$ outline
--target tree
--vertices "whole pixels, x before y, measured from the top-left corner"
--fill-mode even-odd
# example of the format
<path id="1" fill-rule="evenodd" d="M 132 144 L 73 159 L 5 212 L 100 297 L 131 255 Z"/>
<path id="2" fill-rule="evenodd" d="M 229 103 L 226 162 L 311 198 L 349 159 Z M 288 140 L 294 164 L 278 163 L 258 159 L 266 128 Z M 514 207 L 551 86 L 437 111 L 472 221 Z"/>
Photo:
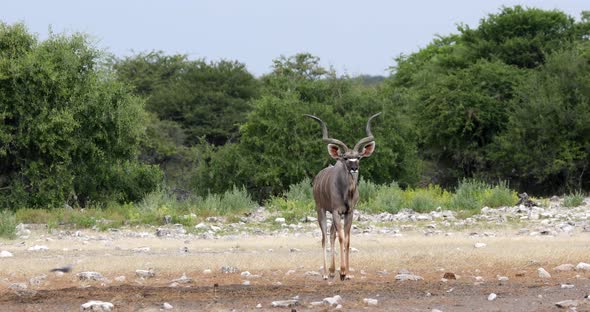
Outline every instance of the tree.
<path id="1" fill-rule="evenodd" d="M 136 157 L 139 139 L 143 134 L 144 111 L 142 102 L 139 98 L 132 96 L 126 86 L 116 81 L 108 70 L 102 66 L 103 54 L 89 44 L 88 40 L 82 33 L 69 36 L 52 34 L 47 40 L 40 42 L 21 24 L 9 25 L 0 23 L 0 162 L 0 208 L 61 206 L 65 203 L 84 205 L 90 201 L 113 199 L 124 201 L 140 199 L 142 195 L 151 190 L 160 182 L 161 174 L 157 168 L 139 164 Z"/>
<path id="2" fill-rule="evenodd" d="M 512 8 L 502 8 L 499 13 L 490 15 L 480 21 L 479 26 L 473 29 L 463 25 L 458 27 L 459 33 L 437 38 L 425 48 L 411 55 L 398 57 L 396 67 L 392 68 L 392 74 L 386 83 L 389 95 L 400 100 L 404 110 L 408 113 L 418 134 L 420 155 L 428 162 L 429 176 L 426 180 L 447 185 L 455 183 L 463 177 L 490 178 L 495 175 L 490 154 L 490 145 L 496 137 L 507 130 L 509 117 L 513 110 L 515 91 L 526 77 L 536 69 L 542 67 L 550 55 L 561 49 L 568 49 L 584 37 L 585 22 L 577 23 L 565 13 L 516 6 Z"/>
<path id="3" fill-rule="evenodd" d="M 157 115 L 159 119 L 178 123 L 186 134 L 184 145 L 191 146 L 200 142 L 200 137 L 204 137 L 211 144 L 222 145 L 229 141 L 237 140 L 239 125 L 244 122 L 245 116 L 250 109 L 248 101 L 258 95 L 258 84 L 255 78 L 248 72 L 243 64 L 233 61 L 206 62 L 202 60 L 190 61 L 183 55 L 166 56 L 161 52 L 151 52 L 146 54 L 140 54 L 120 60 L 113 65 L 121 79 L 134 85 L 137 94 L 147 98 L 147 109 Z"/>
<path id="4" fill-rule="evenodd" d="M 492 154 L 495 167 L 500 175 L 511 177 L 513 182 L 529 188 L 552 192 L 581 190 L 590 187 L 588 172 L 590 164 L 590 45 L 585 41 L 575 48 L 562 51 L 549 56 L 544 66 L 528 78 L 517 90 L 514 100 L 513 111 L 508 121 L 507 130 L 496 138 Z"/>
<path id="5" fill-rule="evenodd" d="M 395 104 L 381 94 L 377 88 L 364 86 L 361 81 L 331 74 L 324 76 L 292 74 L 302 67 L 295 62 L 290 64 L 295 68 L 286 68 L 284 62 L 277 62 L 279 68 L 264 78 L 265 94 L 252 102 L 253 109 L 240 129 L 240 140 L 238 144 L 227 145 L 217 150 L 195 178 L 201 189 L 214 184 L 216 192 L 226 190 L 236 185 L 245 185 L 257 199 L 265 199 L 271 194 L 278 194 L 287 189 L 289 185 L 296 183 L 307 177 L 312 177 L 320 170 L 332 162 L 321 139 L 321 130 L 315 122 L 303 117 L 303 114 L 315 114 L 328 124 L 330 134 L 346 143 L 352 148 L 357 141 L 366 135 L 365 128 L 368 116 L 380 111 L 384 113 L 373 122 L 373 133 L 377 139 L 377 152 L 362 165 L 362 177 L 378 183 L 389 183 L 396 180 L 405 185 L 414 185 L 418 179 L 420 163 L 417 157 L 416 147 L 406 123 L 396 110 Z M 315 57 L 308 56 L 294 59 L 314 60 L 311 65 L 319 63 Z M 323 73 L 328 71 L 319 68 L 307 72 Z"/>
<path id="6" fill-rule="evenodd" d="M 462 41 L 468 48 L 474 59 L 484 58 L 489 60 L 498 59 L 507 64 L 525 68 L 534 68 L 543 64 L 547 55 L 553 52 L 572 44 L 576 36 L 576 29 L 575 20 L 563 12 L 555 10 L 549 11 L 533 8 L 524 9 L 520 6 L 504 7 L 499 14 L 490 14 L 487 19 L 482 19 L 478 27 L 473 30 L 463 24 L 459 29 L 462 34 Z"/>

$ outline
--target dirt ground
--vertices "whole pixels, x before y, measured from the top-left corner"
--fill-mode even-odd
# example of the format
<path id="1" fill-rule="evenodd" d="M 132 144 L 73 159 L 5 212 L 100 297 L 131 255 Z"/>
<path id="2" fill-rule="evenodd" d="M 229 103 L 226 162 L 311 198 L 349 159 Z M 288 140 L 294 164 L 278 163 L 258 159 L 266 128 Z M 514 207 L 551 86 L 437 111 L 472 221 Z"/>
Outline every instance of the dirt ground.
<path id="1" fill-rule="evenodd" d="M 351 253 L 352 280 L 343 281 L 337 279 L 325 281 L 318 274 L 321 270 L 321 251 L 319 239 L 313 233 L 211 240 L 193 239 L 103 237 L 101 233 L 87 233 L 91 240 L 69 239 L 55 239 L 39 233 L 24 241 L 1 241 L 0 250 L 10 251 L 15 257 L 0 258 L 0 311 L 79 311 L 81 304 L 91 300 L 113 302 L 116 311 L 160 311 L 163 302 L 167 302 L 174 307 L 172 311 L 331 311 L 335 308 L 312 303 L 340 294 L 344 311 L 431 311 L 435 309 L 443 311 L 568 311 L 554 304 L 563 300 L 578 300 L 577 311 L 590 311 L 590 302 L 583 298 L 590 294 L 590 272 L 573 270 L 564 272 L 553 270 L 558 264 L 590 262 L 590 233 L 558 236 L 516 236 L 514 231 L 498 232 L 495 237 L 472 237 L 467 231 L 448 236 L 425 236 L 419 233 L 406 233 L 402 237 L 374 234 L 353 236 L 352 245 L 359 251 Z M 84 271 L 99 271 L 106 279 L 99 281 L 80 281 L 76 274 Z M 395 277 L 402 268 L 424 278 L 418 281 L 396 281 Z M 74 264 L 73 271 L 62 275 L 49 273 L 49 269 L 70 263 Z M 273 301 L 291 299 L 298 296 L 297 306 L 282 308 L 272 306 Z M 150 268 L 156 272 L 154 277 L 146 279 L 135 277 L 135 270 Z M 192 283 L 179 283 L 175 288 L 169 285 L 183 274 L 193 279 Z M 9 287 L 14 283 L 27 283 L 29 291 L 17 292 Z M 539 278 L 537 271 L 541 266 L 551 274 L 551 278 Z M 221 266 L 238 267 L 237 273 L 221 273 Z M 32 245 L 46 245 L 47 251 L 26 251 Z M 378 306 L 368 306 L 362 301 L 366 298 L 378 299 Z M 446 272 L 453 272 L 458 279 L 442 280 Z M 36 286 L 29 279 L 44 275 Z M 497 293 L 497 299 L 488 302 L 489 293 Z M 474 248 L 476 242 L 486 243 L 486 248 Z M 498 276 L 507 276 L 509 281 L 499 281 Z M 561 284 L 572 284 L 573 288 L 564 289 Z M 249 277 L 239 274 L 245 271 L 251 272 Z M 150 247 L 142 250 L 137 247 Z"/>

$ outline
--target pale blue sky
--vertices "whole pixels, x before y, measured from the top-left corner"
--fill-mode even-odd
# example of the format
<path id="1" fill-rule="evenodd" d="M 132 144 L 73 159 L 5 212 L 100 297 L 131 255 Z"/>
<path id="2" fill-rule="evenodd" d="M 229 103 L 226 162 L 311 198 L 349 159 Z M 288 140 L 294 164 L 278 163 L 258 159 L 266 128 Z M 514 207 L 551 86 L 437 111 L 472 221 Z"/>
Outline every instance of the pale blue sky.
<path id="1" fill-rule="evenodd" d="M 549 0 L 537 1 L 527 0 L 515 1 L 509 0 L 379 1 L 263 0 L 209 0 L 197 1 L 179 0 L 151 1 L 99 0 L 95 1 L 73 0 L 34 1 L 30 0 L 7 1 L 0 6 L 0 20 L 8 23 L 23 22 L 42 39 L 47 37 L 49 26 L 56 32 L 84 32 L 95 38 L 98 47 L 119 56 L 127 56 L 139 52 L 161 50 L 168 54 L 187 54 L 191 58 L 221 59 L 236 60 L 245 64 L 250 72 L 259 75 L 269 72 L 273 60 L 281 55 L 289 56 L 299 52 L 308 52 L 321 58 L 323 66 L 332 66 L 341 74 L 357 74 L 388 75 L 387 67 L 394 65 L 394 56 L 414 52 L 428 44 L 436 34 L 445 35 L 456 32 L 456 25 L 462 22 L 475 28 L 481 18 L 499 11 L 500 7 L 520 4 L 526 7 L 561 10 L 579 20 L 580 11 L 590 10 L 590 0 Z"/>

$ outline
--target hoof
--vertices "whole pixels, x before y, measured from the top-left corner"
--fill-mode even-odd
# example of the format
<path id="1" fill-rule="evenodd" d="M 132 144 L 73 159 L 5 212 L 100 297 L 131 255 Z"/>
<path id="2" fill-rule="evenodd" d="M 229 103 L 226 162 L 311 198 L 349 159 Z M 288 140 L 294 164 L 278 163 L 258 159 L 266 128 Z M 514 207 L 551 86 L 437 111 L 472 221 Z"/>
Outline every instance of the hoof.
<path id="1" fill-rule="evenodd" d="M 335 273 L 331 272 L 329 275 L 329 278 L 332 279 L 335 277 Z"/>
<path id="2" fill-rule="evenodd" d="M 342 282 L 343 281 L 346 279 L 346 274 L 340 274 L 340 278 Z"/>
<path id="3" fill-rule="evenodd" d="M 328 276 L 327 275 L 323 275 L 323 280 L 328 280 Z"/>

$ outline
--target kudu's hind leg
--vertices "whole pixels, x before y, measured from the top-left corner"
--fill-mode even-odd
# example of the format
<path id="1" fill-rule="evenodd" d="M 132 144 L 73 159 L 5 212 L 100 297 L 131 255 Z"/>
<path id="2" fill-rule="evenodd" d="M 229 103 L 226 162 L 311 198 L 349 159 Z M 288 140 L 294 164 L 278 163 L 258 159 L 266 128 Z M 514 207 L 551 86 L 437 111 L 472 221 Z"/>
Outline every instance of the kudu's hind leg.
<path id="1" fill-rule="evenodd" d="M 326 247 L 327 229 L 326 212 L 319 209 L 318 210 L 318 222 L 321 230 L 322 236 L 322 243 L 323 265 L 323 279 L 326 280 L 328 279 L 327 270 L 327 252 Z"/>

